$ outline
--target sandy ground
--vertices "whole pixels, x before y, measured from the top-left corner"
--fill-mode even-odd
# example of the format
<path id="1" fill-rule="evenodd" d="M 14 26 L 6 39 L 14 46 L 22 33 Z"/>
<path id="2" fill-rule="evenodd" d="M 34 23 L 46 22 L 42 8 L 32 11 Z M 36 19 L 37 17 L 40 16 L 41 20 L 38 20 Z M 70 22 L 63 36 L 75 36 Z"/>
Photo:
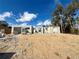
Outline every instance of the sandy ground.
<path id="1" fill-rule="evenodd" d="M 9 42 L 9 44 L 7 41 L 7 45 L 11 46 L 10 47 L 10 48 L 5 51 L 10 52 L 15 52 L 15 53 L 11 59 L 79 59 L 79 35 L 64 34 L 40 34 L 26 35 L 20 35 L 22 34 L 18 35 L 17 36 L 16 42 L 15 40 Z"/>

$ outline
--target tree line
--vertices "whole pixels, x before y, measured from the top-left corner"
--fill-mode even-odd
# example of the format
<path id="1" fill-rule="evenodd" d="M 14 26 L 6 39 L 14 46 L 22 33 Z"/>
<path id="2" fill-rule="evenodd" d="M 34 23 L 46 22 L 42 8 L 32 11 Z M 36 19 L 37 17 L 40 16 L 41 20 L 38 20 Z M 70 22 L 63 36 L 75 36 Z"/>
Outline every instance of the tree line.
<path id="1" fill-rule="evenodd" d="M 67 7 L 64 8 L 61 4 L 58 4 L 58 6 L 57 7 L 56 10 L 52 13 L 52 21 L 51 21 L 53 26 L 60 26 L 61 33 L 73 33 L 73 34 L 78 34 L 79 32 L 78 28 L 75 28 L 79 26 L 75 24 L 79 24 L 79 15 L 76 15 L 79 10 L 79 0 L 72 0 L 72 2 L 70 4 L 67 5 Z M 75 27 L 75 25 L 77 26 Z"/>

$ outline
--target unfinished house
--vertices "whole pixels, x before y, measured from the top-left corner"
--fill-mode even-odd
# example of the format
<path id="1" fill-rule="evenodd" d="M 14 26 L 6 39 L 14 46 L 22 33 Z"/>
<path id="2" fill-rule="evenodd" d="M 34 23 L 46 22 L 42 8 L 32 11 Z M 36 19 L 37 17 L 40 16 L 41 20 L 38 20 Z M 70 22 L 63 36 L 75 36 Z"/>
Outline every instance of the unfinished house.
<path id="1" fill-rule="evenodd" d="M 32 34 L 33 32 L 33 27 L 31 26 L 25 26 L 27 27 L 22 27 L 21 29 L 21 33 L 24 34 Z"/>
<path id="2" fill-rule="evenodd" d="M 7 34 L 11 34 L 11 27 L 7 25 L 9 24 L 5 21 L 0 21 L 0 32 Z"/>
<path id="3" fill-rule="evenodd" d="M 42 26 L 38 26 L 34 27 L 34 33 L 44 33 L 44 27 Z"/>
<path id="4" fill-rule="evenodd" d="M 16 26 L 12 27 L 12 29 L 11 33 L 14 34 L 33 34 L 37 33 L 41 34 L 48 33 L 60 33 L 60 28 L 61 27 L 57 26 L 48 25 L 50 26 L 45 26 L 39 25 L 41 26 L 34 26 L 36 27 L 30 26 Z"/>
<path id="5" fill-rule="evenodd" d="M 58 26 L 54 26 L 51 25 L 47 26 L 36 26 L 34 29 L 34 33 L 60 33 L 60 27 Z"/>
<path id="6" fill-rule="evenodd" d="M 11 30 L 12 34 L 32 34 L 33 32 L 33 27 L 31 26 L 16 26 L 12 27 L 12 32 Z"/>
<path id="7" fill-rule="evenodd" d="M 50 33 L 60 33 L 60 27 L 58 26 L 50 26 L 52 25 L 48 26 L 47 31 L 45 32 Z"/>
<path id="8" fill-rule="evenodd" d="M 19 26 L 13 26 L 12 29 L 11 33 L 14 34 L 21 34 L 21 27 Z"/>

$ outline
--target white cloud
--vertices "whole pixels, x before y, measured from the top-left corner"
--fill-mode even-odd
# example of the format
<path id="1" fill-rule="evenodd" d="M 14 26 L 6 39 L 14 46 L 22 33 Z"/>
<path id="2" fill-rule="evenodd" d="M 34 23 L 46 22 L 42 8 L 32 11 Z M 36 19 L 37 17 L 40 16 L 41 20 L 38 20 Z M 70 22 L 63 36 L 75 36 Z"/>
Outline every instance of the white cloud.
<path id="1" fill-rule="evenodd" d="M 8 22 L 9 26 L 15 26 L 19 24 L 15 24 L 11 22 Z"/>
<path id="2" fill-rule="evenodd" d="M 13 24 L 9 22 L 8 21 L 9 26 L 13 26 Z"/>
<path id="3" fill-rule="evenodd" d="M 9 24 L 8 22 L 9 26 L 28 26 L 28 24 L 27 23 L 15 24 L 9 22 Z"/>
<path id="4" fill-rule="evenodd" d="M 9 17 L 13 14 L 10 12 L 5 12 L 2 14 L 0 14 L 0 21 L 4 21 L 6 17 Z"/>
<path id="5" fill-rule="evenodd" d="M 20 18 L 15 21 L 19 22 L 23 22 L 30 21 L 37 17 L 37 14 L 30 13 L 28 12 L 24 12 L 24 14 L 20 16 Z"/>
<path id="6" fill-rule="evenodd" d="M 51 21 L 49 19 L 45 21 L 44 21 L 43 25 L 51 25 Z"/>
<path id="7" fill-rule="evenodd" d="M 36 25 L 51 25 L 51 21 L 48 19 L 43 22 L 40 22 Z"/>
<path id="8" fill-rule="evenodd" d="M 21 23 L 23 24 L 19 24 L 19 26 L 27 26 L 29 24 L 25 23 Z"/>
<path id="9" fill-rule="evenodd" d="M 43 22 L 40 22 L 36 25 L 43 25 Z"/>

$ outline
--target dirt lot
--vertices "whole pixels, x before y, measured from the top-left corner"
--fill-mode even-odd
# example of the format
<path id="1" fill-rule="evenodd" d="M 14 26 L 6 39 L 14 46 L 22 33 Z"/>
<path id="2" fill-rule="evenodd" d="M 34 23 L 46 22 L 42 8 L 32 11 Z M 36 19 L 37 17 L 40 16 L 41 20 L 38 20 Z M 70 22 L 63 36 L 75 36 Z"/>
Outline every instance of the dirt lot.
<path id="1" fill-rule="evenodd" d="M 10 51 L 11 52 L 11 51 L 14 51 L 15 53 L 14 56 L 11 59 L 79 59 L 79 35 L 71 35 L 71 34 L 33 34 L 33 35 L 18 35 L 17 38 L 16 42 L 14 42 L 12 43 L 12 40 L 11 43 L 8 43 L 11 44 L 12 46 L 11 46 L 12 48 L 8 49 L 7 51 Z M 14 45 L 14 48 L 12 46 Z M 15 44 L 12 44 L 15 43 Z"/>

